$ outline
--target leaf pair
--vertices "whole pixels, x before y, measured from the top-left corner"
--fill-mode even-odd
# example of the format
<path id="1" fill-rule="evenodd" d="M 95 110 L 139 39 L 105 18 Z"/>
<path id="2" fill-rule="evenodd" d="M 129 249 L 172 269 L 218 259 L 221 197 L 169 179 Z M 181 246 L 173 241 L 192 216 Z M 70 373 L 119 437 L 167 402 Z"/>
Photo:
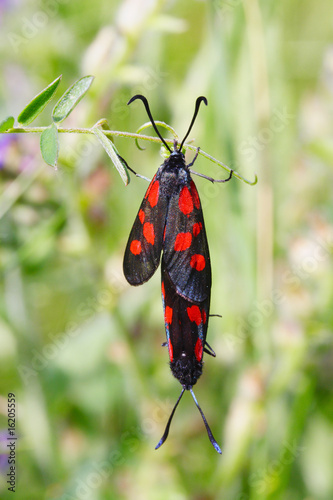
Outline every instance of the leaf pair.
<path id="1" fill-rule="evenodd" d="M 53 123 L 46 129 L 42 132 L 40 143 L 41 151 L 44 161 L 50 165 L 56 167 L 59 152 L 58 131 L 55 123 L 61 123 L 71 112 L 83 97 L 88 90 L 93 80 L 94 76 L 86 76 L 74 83 L 63 95 L 54 108 L 52 114 Z M 51 83 L 31 100 L 18 116 L 18 123 L 22 126 L 26 126 L 32 122 L 43 110 L 54 95 L 60 83 L 62 74 Z M 5 132 L 14 126 L 14 118 L 10 116 L 3 120 L 0 124 L 0 132 Z"/>
<path id="2" fill-rule="evenodd" d="M 56 123 L 61 123 L 71 112 L 87 92 L 92 82 L 94 77 L 90 76 L 86 76 L 74 83 L 63 95 L 54 107 L 52 114 L 53 123 L 46 129 L 42 133 L 40 143 L 41 151 L 44 161 L 50 165 L 56 167 L 58 158 L 59 150 L 58 131 Z M 43 110 L 48 103 L 53 97 L 61 81 L 61 75 L 51 83 L 36 96 L 22 111 L 18 117 L 18 123 L 23 126 L 30 124 Z"/>
<path id="3" fill-rule="evenodd" d="M 90 87 L 94 78 L 93 76 L 86 76 L 75 82 L 69 89 L 66 90 L 66 91 L 54 107 L 52 114 L 52 120 L 56 123 L 61 123 L 72 111 L 84 96 Z M 37 95 L 23 110 L 18 117 L 18 123 L 23 126 L 30 124 L 43 110 L 54 95 L 61 81 L 62 75 L 61 75 L 56 79 Z"/>

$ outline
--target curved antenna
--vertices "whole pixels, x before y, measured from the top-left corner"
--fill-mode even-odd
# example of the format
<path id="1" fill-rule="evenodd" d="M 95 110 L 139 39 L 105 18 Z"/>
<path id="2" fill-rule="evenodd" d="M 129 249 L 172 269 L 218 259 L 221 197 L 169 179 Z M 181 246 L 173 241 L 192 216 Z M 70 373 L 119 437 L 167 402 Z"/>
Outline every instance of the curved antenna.
<path id="1" fill-rule="evenodd" d="M 165 141 L 159 132 L 157 127 L 152 116 L 147 99 L 142 95 L 140 94 L 136 94 L 138 95 L 134 95 L 128 102 L 127 105 L 131 104 L 134 100 L 140 99 L 143 103 L 145 107 L 147 113 L 153 127 L 156 133 L 170 153 L 172 152 L 170 148 Z"/>
<path id="2" fill-rule="evenodd" d="M 164 443 L 168 436 L 169 432 L 170 425 L 174 414 L 177 407 L 184 393 L 185 389 L 186 388 L 183 388 L 179 397 L 175 405 L 167 423 L 164 434 L 155 448 L 156 451 L 163 443 Z"/>
<path id="3" fill-rule="evenodd" d="M 204 102 L 207 107 L 208 103 L 206 97 L 202 96 L 199 96 L 196 101 L 194 114 L 188 130 L 179 147 L 178 151 L 181 151 L 182 148 L 184 143 L 188 136 L 192 128 L 199 110 L 200 105 L 202 101 Z"/>
<path id="4" fill-rule="evenodd" d="M 211 430 L 203 413 L 197 401 L 193 391 L 191 387 L 190 389 L 190 393 L 191 391 L 192 396 L 197 407 L 198 408 L 204 422 L 210 441 L 214 447 L 216 451 L 220 454 L 222 454 L 222 452 L 213 435 Z"/>

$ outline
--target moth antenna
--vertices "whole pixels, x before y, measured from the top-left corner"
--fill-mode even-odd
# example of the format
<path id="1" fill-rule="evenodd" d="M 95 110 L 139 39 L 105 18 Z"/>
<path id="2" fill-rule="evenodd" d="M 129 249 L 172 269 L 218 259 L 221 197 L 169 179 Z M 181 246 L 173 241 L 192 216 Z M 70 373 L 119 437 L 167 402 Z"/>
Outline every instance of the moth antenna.
<path id="1" fill-rule="evenodd" d="M 164 443 L 168 436 L 169 432 L 170 425 L 174 414 L 177 407 L 184 393 L 185 389 L 186 388 L 183 388 L 179 397 L 173 409 L 166 426 L 165 431 L 162 437 L 159 442 L 155 448 L 156 451 L 163 443 Z"/>
<path id="2" fill-rule="evenodd" d="M 179 151 L 181 151 L 182 148 L 184 143 L 188 136 L 192 128 L 199 110 L 201 102 L 204 101 L 204 102 L 207 107 L 208 103 L 206 97 L 202 96 L 201 96 L 196 99 L 195 109 L 193 117 L 188 130 L 182 141 L 178 150 Z"/>
<path id="3" fill-rule="evenodd" d="M 159 131 L 155 123 L 151 113 L 147 99 L 142 95 L 140 94 L 136 94 L 138 95 L 134 95 L 128 102 L 127 105 L 131 104 L 134 100 L 140 99 L 143 103 L 145 107 L 147 114 L 156 133 L 170 153 L 172 152 L 170 148 L 165 141 L 159 132 Z"/>
<path id="4" fill-rule="evenodd" d="M 222 454 L 222 452 L 214 437 L 210 428 L 205 417 L 203 412 L 200 407 L 197 401 L 194 393 L 191 387 L 190 389 L 190 393 L 191 391 L 192 396 L 197 407 L 198 408 L 204 422 L 210 441 L 214 447 L 216 451 L 220 454 Z"/>

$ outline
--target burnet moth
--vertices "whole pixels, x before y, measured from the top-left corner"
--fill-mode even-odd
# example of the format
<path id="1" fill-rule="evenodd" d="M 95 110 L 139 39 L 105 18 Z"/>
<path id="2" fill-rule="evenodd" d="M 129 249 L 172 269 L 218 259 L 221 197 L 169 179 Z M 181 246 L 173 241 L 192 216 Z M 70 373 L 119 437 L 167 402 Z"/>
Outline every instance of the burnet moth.
<path id="1" fill-rule="evenodd" d="M 125 251 L 123 267 L 125 277 L 131 285 L 140 285 L 149 280 L 159 266 L 162 250 L 162 295 L 165 324 L 171 371 L 181 384 L 183 388 L 170 416 L 163 436 L 155 449 L 159 448 L 167 438 L 174 413 L 185 390 L 189 390 L 202 417 L 210 440 L 217 452 L 222 452 L 214 437 L 193 392 L 192 388 L 202 373 L 203 352 L 216 356 L 206 341 L 209 314 L 211 283 L 211 269 L 209 251 L 200 199 L 195 185 L 191 177 L 191 167 L 198 156 L 199 148 L 192 162 L 186 165 L 182 149 L 195 121 L 202 100 L 207 106 L 207 99 L 202 96 L 197 98 L 193 117 L 187 132 L 179 146 L 175 139 L 172 151 L 160 134 L 154 121 L 146 97 L 136 94 L 128 103 L 140 98 L 144 105 L 154 130 L 170 154 L 160 167 L 150 183 L 133 225 Z M 232 171 L 227 179 L 218 180 L 199 174 L 212 182 L 225 182 L 231 179 Z"/>

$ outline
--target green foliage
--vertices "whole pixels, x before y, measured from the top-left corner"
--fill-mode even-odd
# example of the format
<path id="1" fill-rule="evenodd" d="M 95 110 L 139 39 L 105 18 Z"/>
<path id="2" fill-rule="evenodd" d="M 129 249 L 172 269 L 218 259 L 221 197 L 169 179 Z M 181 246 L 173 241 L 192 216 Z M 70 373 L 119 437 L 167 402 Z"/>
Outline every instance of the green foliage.
<path id="1" fill-rule="evenodd" d="M 52 114 L 52 118 L 55 123 L 61 123 L 69 115 L 84 96 L 89 89 L 93 81 L 94 77 L 92 76 L 87 76 L 80 79 L 73 84 L 63 95 L 57 103 L 54 108 Z"/>
<path id="2" fill-rule="evenodd" d="M 73 84 L 63 95 L 53 109 L 52 116 L 53 122 L 49 127 L 45 128 L 32 129 L 21 127 L 17 129 L 13 127 L 14 119 L 9 117 L 2 121 L 0 133 L 8 131 L 12 133 L 21 132 L 41 132 L 41 137 L 40 144 L 42 156 L 45 162 L 51 166 L 56 167 L 59 153 L 58 129 L 56 124 L 62 122 L 73 110 L 89 89 L 93 81 L 94 77 L 88 76 L 80 79 Z M 77 132 L 87 134 L 91 132 L 95 135 L 112 161 L 126 186 L 130 180 L 126 161 L 119 154 L 111 139 L 113 135 L 117 135 L 131 137 L 135 137 L 136 141 L 137 147 L 142 150 L 138 143 L 138 138 L 148 140 L 155 141 L 159 139 L 139 135 L 137 134 L 152 124 L 146 123 L 139 128 L 136 134 L 122 132 L 110 131 L 107 119 L 101 119 L 96 123 L 92 129 L 61 129 L 61 132 Z M 19 115 L 18 120 L 22 125 L 27 125 L 39 115 L 53 96 L 57 88 L 61 78 L 60 76 L 30 102 Z M 199 154 L 204 156 L 228 171 L 230 174 L 231 168 L 201 150 Z M 249 181 L 235 171 L 233 176 L 250 185 L 254 185 L 258 182 L 256 174 L 253 182 Z M 173 133 L 174 137 L 178 138 L 173 128 L 163 122 L 155 122 Z M 190 146 L 186 145 L 188 149 L 197 150 Z M 107 138 L 106 133 L 111 136 Z"/>
<path id="3" fill-rule="evenodd" d="M 21 112 L 18 117 L 18 123 L 25 126 L 32 122 L 43 110 L 47 104 L 53 97 L 60 83 L 62 76 L 61 75 L 51 83 L 43 90 L 37 95 L 34 98 Z"/>
<path id="4" fill-rule="evenodd" d="M 126 186 L 129 183 L 130 179 L 128 171 L 126 165 L 113 144 L 98 127 L 100 124 L 104 130 L 110 130 L 106 120 L 102 122 L 100 121 L 93 129 L 94 133 L 106 152 L 112 161 L 123 181 Z"/>
<path id="5" fill-rule="evenodd" d="M 42 156 L 45 162 L 51 166 L 56 167 L 58 158 L 59 150 L 58 130 L 54 123 L 42 132 L 41 136 L 40 145 Z"/>
<path id="6" fill-rule="evenodd" d="M 13 127 L 14 123 L 14 118 L 10 116 L 1 121 L 0 126 L 0 132 L 5 132 L 11 128 Z"/>

